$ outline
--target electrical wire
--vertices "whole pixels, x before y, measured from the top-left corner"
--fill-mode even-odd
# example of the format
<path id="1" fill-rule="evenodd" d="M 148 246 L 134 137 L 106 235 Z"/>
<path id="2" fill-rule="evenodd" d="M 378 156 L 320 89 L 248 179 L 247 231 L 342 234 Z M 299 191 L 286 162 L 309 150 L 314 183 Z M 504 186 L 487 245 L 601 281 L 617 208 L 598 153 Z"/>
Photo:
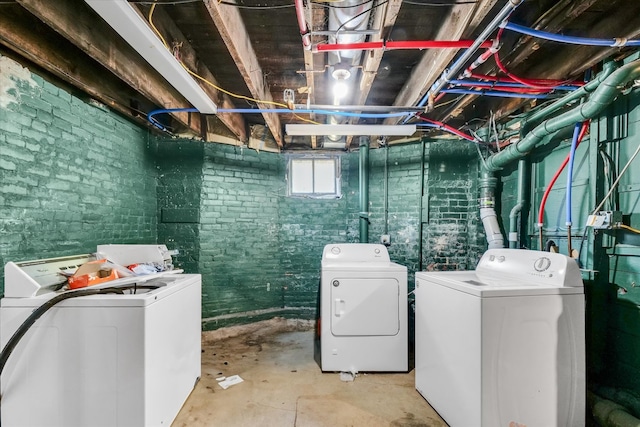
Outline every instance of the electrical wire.
<path id="1" fill-rule="evenodd" d="M 416 115 L 416 117 L 424 122 L 437 126 L 440 129 L 445 130 L 462 138 L 471 142 L 477 143 L 479 142 L 476 138 L 450 126 L 442 122 L 426 118 L 421 115 Z"/>
<path id="2" fill-rule="evenodd" d="M 179 61 L 182 66 L 189 74 L 215 89 L 232 97 L 237 99 L 241 99 L 260 104 L 264 104 L 277 106 L 287 108 L 287 104 L 265 100 L 260 100 L 250 97 L 234 93 L 223 88 L 215 84 L 207 79 L 192 71 L 183 61 L 179 60 Z M 151 27 L 161 40 L 164 46 L 169 50 L 169 46 L 164 38 L 153 22 L 153 15 L 156 4 L 154 3 L 151 7 L 148 16 L 148 20 Z M 293 113 L 297 119 L 313 124 L 318 124 L 317 122 L 299 116 L 295 113 Z"/>
<path id="3" fill-rule="evenodd" d="M 335 31 L 335 36 L 337 37 L 339 32 L 348 24 L 359 17 L 368 13 L 374 9 L 382 6 L 388 3 L 389 0 L 385 0 L 381 2 L 371 6 L 370 8 L 366 10 L 355 15 L 340 25 Z"/>
<path id="4" fill-rule="evenodd" d="M 608 192 L 598 206 L 593 210 L 591 214 L 593 215 L 600 211 L 600 210 L 606 201 L 617 187 L 621 179 L 624 175 L 631 164 L 640 151 L 640 143 L 637 148 L 618 175 L 617 179 L 615 181 Z"/>

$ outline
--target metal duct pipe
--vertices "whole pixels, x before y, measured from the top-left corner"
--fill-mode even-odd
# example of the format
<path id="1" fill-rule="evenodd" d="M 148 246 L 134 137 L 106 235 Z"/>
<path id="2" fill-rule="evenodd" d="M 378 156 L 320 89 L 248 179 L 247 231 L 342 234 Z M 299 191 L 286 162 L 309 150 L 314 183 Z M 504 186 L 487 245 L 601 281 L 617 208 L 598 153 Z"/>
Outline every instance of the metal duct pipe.
<path id="1" fill-rule="evenodd" d="M 368 243 L 369 207 L 369 136 L 361 136 L 359 139 L 359 196 L 359 239 L 360 243 Z"/>
<path id="2" fill-rule="evenodd" d="M 367 35 L 363 32 L 368 29 L 371 6 L 372 3 L 363 3 L 359 0 L 343 0 L 340 8 L 329 8 L 328 30 L 335 32 L 334 43 L 341 44 L 363 43 Z M 352 95 L 356 86 L 358 70 L 363 51 L 345 50 L 329 52 L 328 59 L 330 74 L 335 81 L 343 83 Z M 328 124 L 339 124 L 344 122 L 344 117 L 336 116 L 330 116 L 326 119 Z M 327 136 L 330 141 L 334 142 L 344 141 L 344 137 L 336 136 Z M 343 99 L 334 94 L 333 103 L 337 105 L 350 98 Z M 349 30 L 348 34 L 339 33 L 342 29 Z"/>
<path id="3" fill-rule="evenodd" d="M 547 136 L 559 130 L 573 125 L 577 122 L 582 122 L 594 118 L 620 94 L 626 84 L 640 77 L 640 59 L 623 66 L 604 79 L 590 97 L 588 101 L 563 114 L 545 121 L 536 127 L 517 143 L 509 145 L 506 149 L 489 157 L 483 165 L 487 172 L 495 172 L 511 162 L 522 158 Z M 569 95 L 574 95 L 574 92 Z"/>
<path id="4" fill-rule="evenodd" d="M 517 187 L 517 203 L 512 209 L 509 216 L 510 222 L 508 236 L 509 248 L 516 249 L 518 248 L 518 242 L 521 233 L 518 233 L 519 223 L 522 224 L 522 220 L 518 221 L 521 217 L 521 213 L 526 203 L 525 201 L 526 189 L 526 181 L 528 166 L 526 159 L 519 159 L 517 175 L 518 182 Z"/>
<path id="5" fill-rule="evenodd" d="M 489 249 L 504 247 L 504 240 L 497 219 L 497 215 L 495 211 L 495 190 L 497 183 L 497 178 L 492 176 L 489 172 L 483 170 L 482 177 L 479 182 L 480 198 L 480 216 L 484 227 Z"/>

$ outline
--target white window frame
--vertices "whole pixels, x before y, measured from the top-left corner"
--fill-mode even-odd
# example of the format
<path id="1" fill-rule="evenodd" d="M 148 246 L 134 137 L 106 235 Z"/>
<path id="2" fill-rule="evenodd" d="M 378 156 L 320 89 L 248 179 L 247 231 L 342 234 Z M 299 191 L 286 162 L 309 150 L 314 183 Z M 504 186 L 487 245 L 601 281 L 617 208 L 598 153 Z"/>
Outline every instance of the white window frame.
<path id="1" fill-rule="evenodd" d="M 323 199 L 333 199 L 341 197 L 341 177 L 340 156 L 334 155 L 304 154 L 291 154 L 287 156 L 287 196 L 292 197 Z M 326 166 L 333 162 L 333 173 L 329 176 L 322 173 L 320 167 Z M 308 180 L 298 185 L 300 178 Z M 333 187 L 333 191 L 327 191 L 327 187 Z M 328 179 L 323 182 L 318 182 L 318 179 Z"/>

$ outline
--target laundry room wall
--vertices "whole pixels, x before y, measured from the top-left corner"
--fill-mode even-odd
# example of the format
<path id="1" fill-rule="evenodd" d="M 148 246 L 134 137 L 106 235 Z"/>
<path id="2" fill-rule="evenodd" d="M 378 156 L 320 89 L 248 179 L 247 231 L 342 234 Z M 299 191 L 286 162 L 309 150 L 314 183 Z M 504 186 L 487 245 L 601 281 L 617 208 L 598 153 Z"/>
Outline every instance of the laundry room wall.
<path id="1" fill-rule="evenodd" d="M 94 252 L 98 243 L 155 243 L 157 231 L 156 208 L 156 172 L 153 160 L 147 148 L 147 131 L 98 104 L 89 104 L 86 97 L 81 98 L 53 84 L 11 59 L 0 54 L 0 266 L 8 262 Z M 0 286 L 4 289 L 2 268 Z"/>
<path id="2" fill-rule="evenodd" d="M 590 133 L 576 150 L 572 189 L 572 247 L 579 250 L 586 295 L 587 351 L 587 365 L 590 388 L 610 399 L 619 400 L 613 394 L 629 390 L 636 394 L 640 393 L 640 362 L 635 355 L 640 353 L 640 234 L 626 229 L 586 230 L 586 240 L 581 244 L 587 217 L 602 200 L 612 184 L 640 144 L 640 91 L 635 89 L 625 96 L 621 96 L 590 124 Z M 538 211 L 544 190 L 569 152 L 571 129 L 561 137 L 544 141 L 529 157 L 530 171 L 527 187 L 527 205 L 524 215 L 522 247 L 539 249 Z M 640 158 L 636 158 L 622 177 L 616 193 L 602 206 L 601 211 L 621 211 L 624 224 L 640 230 L 640 170 L 637 166 Z M 565 169 L 551 191 L 544 211 L 543 246 L 552 239 L 561 253 L 567 254 L 566 207 L 567 173 Z M 508 226 L 508 215 L 515 202 L 517 175 L 516 164 L 507 166 L 502 173 L 501 210 L 502 223 Z"/>

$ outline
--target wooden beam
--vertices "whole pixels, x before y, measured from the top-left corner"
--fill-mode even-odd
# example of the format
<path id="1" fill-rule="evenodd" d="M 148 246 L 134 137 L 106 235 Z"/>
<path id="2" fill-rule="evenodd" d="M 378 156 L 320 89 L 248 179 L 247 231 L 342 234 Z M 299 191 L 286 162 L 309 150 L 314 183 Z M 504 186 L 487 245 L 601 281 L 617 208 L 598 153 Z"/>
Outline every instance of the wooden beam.
<path id="1" fill-rule="evenodd" d="M 210 15 L 239 70 L 253 98 L 266 102 L 262 103 L 261 107 L 273 108 L 273 98 L 266 84 L 265 78 L 238 8 L 225 6 L 216 0 L 203 0 Z M 276 113 L 263 113 L 262 116 L 279 146 L 283 147 L 283 138 L 280 120 Z"/>
<path id="2" fill-rule="evenodd" d="M 367 99 L 378 71 L 384 52 L 382 49 L 365 52 L 361 76 L 357 93 L 354 99 L 354 105 L 364 105 Z M 385 7 L 376 9 L 373 21 L 375 26 L 379 26 L 380 32 L 370 38 L 370 42 L 378 42 L 386 39 L 390 34 L 396 21 L 398 15 L 402 4 L 402 0 L 389 0 Z M 350 135 L 346 140 L 346 149 L 348 150 L 353 139 Z M 347 123 L 352 124 L 357 122 L 359 118 L 351 118 Z"/>
<path id="3" fill-rule="evenodd" d="M 35 64 L 73 87 L 82 91 L 100 102 L 145 126 L 149 126 L 145 111 L 155 108 L 150 102 L 96 62 L 82 53 L 79 49 L 38 20 L 18 5 L 10 7 L 4 6 L 0 15 L 0 43 L 23 58 Z M 191 132 L 200 134 L 199 120 L 192 120 Z M 182 113 L 183 122 L 190 122 L 190 114 Z"/>
<path id="4" fill-rule="evenodd" d="M 58 0 L 54 2 L 46 0 L 18 0 L 18 3 L 50 27 L 75 45 L 149 100 L 164 108 L 181 108 L 190 107 L 189 103 L 172 88 L 168 86 L 162 77 L 152 68 L 123 40 L 104 22 L 82 2 L 73 2 L 66 0 Z M 171 115 L 183 125 L 200 135 L 199 120 L 190 120 L 188 113 L 175 113 Z M 109 33 L 115 36 L 108 37 Z"/>
<path id="5" fill-rule="evenodd" d="M 453 49 L 430 49 L 424 53 L 419 63 L 414 68 L 409 79 L 396 98 L 394 105 L 398 106 L 415 105 L 424 95 L 455 57 L 459 50 Z M 472 4 L 459 4 L 452 6 L 449 13 L 442 21 L 450 24 L 441 26 L 435 38 L 437 40 L 458 40 L 465 36 L 471 36 L 498 0 L 481 0 Z M 399 119 L 386 119 L 384 123 L 389 124 L 397 123 Z"/>
<path id="6" fill-rule="evenodd" d="M 182 61 L 185 66 L 190 70 L 202 77 L 202 79 L 195 78 L 207 94 L 216 104 L 218 108 L 227 109 L 234 109 L 235 105 L 230 97 L 217 89 L 213 86 L 221 87 L 214 75 L 202 61 L 199 61 L 195 50 L 175 23 L 169 16 L 162 7 L 156 7 L 152 16 L 153 24 L 170 46 L 176 45 Z M 209 124 L 215 126 L 215 124 L 221 122 L 241 141 L 246 143 L 248 140 L 248 132 L 247 125 L 242 115 L 235 113 L 221 113 L 216 115 L 218 121 L 212 120 L 208 116 L 207 120 Z M 148 8 L 143 8 L 147 13 L 143 14 L 144 19 L 148 19 Z M 220 130 L 217 130 L 216 134 L 221 134 Z"/>

